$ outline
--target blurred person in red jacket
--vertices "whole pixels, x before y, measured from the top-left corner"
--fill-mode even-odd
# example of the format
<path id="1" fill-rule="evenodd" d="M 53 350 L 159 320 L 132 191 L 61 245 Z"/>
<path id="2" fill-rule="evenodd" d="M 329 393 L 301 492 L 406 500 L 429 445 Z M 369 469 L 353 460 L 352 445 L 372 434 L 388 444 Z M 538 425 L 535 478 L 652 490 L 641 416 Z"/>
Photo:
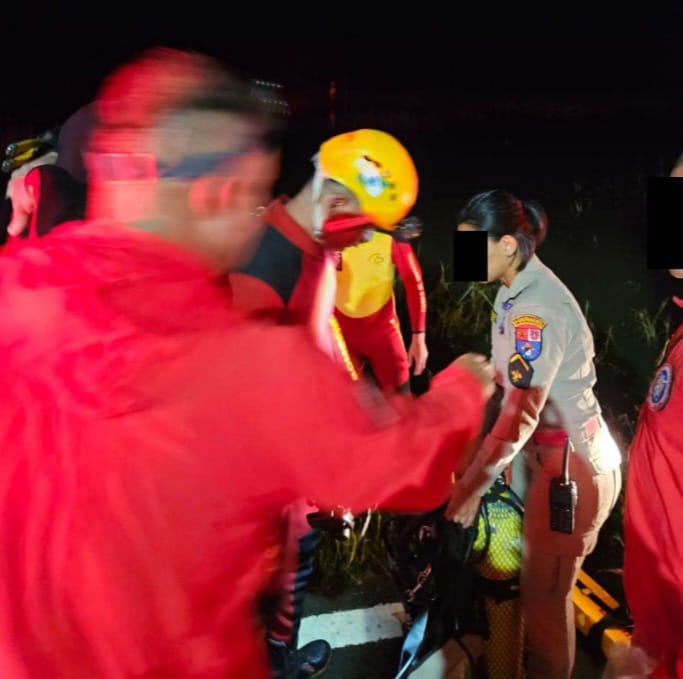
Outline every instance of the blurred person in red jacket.
<path id="1" fill-rule="evenodd" d="M 307 337 L 306 329 L 258 324 L 229 308 L 222 272 L 248 257 L 259 235 L 258 207 L 267 198 L 277 168 L 260 143 L 268 123 L 247 88 L 207 56 L 155 47 L 115 71 L 103 84 L 97 102 L 100 119 L 87 156 L 89 183 L 85 221 L 60 224 L 36 244 L 30 240 L 0 259 L 0 341 L 2 352 L 0 430 L 3 454 L 0 481 L 0 675 L 5 679 L 117 679 L 137 677 L 263 679 L 271 675 L 258 606 L 280 556 L 280 509 L 301 496 L 361 511 L 373 503 L 397 511 L 419 511 L 439 505 L 449 492 L 452 470 L 480 428 L 485 400 L 492 394 L 492 368 L 483 356 L 463 355 L 436 377 L 429 392 L 416 401 L 387 399 L 351 383 Z"/>

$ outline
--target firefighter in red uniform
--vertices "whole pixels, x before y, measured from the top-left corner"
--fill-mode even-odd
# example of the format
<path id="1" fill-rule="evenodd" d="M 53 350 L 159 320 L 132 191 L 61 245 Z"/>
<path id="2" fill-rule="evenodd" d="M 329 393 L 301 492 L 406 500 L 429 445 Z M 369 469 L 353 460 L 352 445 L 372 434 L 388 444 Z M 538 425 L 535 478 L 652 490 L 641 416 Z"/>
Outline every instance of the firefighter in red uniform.
<path id="1" fill-rule="evenodd" d="M 480 429 L 485 400 L 492 394 L 492 366 L 481 356 L 462 356 L 436 377 L 431 391 L 418 401 L 374 399 L 334 368 L 301 328 L 256 324 L 228 307 L 221 274 L 252 246 L 259 222 L 253 213 L 269 192 L 273 158 L 260 147 L 265 122 L 249 91 L 211 59 L 192 53 L 154 48 L 118 70 L 106 81 L 96 102 L 103 116 L 90 144 L 87 220 L 59 226 L 34 245 L 31 241 L 0 259 L 0 349 L 2 353 L 0 431 L 3 462 L 0 469 L 0 675 L 4 679 L 190 677 L 201 679 L 264 679 L 271 675 L 257 606 L 278 556 L 281 507 L 308 495 L 327 506 L 345 505 L 358 512 L 375 502 L 394 511 L 420 511 L 437 505 L 446 497 L 458 457 Z"/>
<path id="2" fill-rule="evenodd" d="M 625 545 L 623 578 L 626 597 L 634 623 L 633 645 L 642 647 L 659 666 L 659 671 L 651 676 L 663 679 L 683 679 L 683 529 L 683 389 L 683 323 L 670 337 L 664 357 L 652 380 L 646 401 L 641 408 L 637 430 L 630 447 L 625 501 L 624 538 Z M 671 270 L 678 277 L 683 279 L 683 270 Z M 677 304 L 683 308 L 683 300 L 675 299 Z"/>
<path id="3" fill-rule="evenodd" d="M 315 170 L 310 179 L 294 197 L 281 196 L 270 204 L 264 214 L 265 231 L 250 260 L 230 274 L 234 305 L 262 318 L 270 318 L 283 323 L 308 325 L 317 343 L 355 380 L 358 376 L 334 317 L 335 271 L 335 252 L 368 238 L 374 227 L 389 229 L 405 216 L 415 202 L 417 194 L 417 176 L 410 155 L 394 137 L 380 130 L 362 129 L 336 136 L 324 142 L 314 158 Z M 314 556 L 320 541 L 320 532 L 311 528 L 306 516 L 317 509 L 308 498 L 302 498 L 286 508 L 284 520 L 284 563 L 270 618 L 269 643 L 274 668 L 279 676 L 306 679 L 321 674 L 329 663 L 331 648 L 325 640 L 313 640 L 300 649 L 297 643 L 305 591 L 312 572 Z M 383 175 L 378 175 L 377 166 L 383 167 Z"/>
<path id="4" fill-rule="evenodd" d="M 670 337 L 663 357 L 651 382 L 646 400 L 640 410 L 637 428 L 629 449 L 624 516 L 624 564 L 623 579 L 626 598 L 634 623 L 633 646 L 646 652 L 656 668 L 651 676 L 660 679 L 683 679 L 683 425 L 683 322 Z M 683 179 L 683 155 L 670 175 Z M 670 273 L 677 278 L 683 278 L 683 269 L 671 269 Z M 678 307 L 683 307 L 683 300 L 673 297 Z"/>

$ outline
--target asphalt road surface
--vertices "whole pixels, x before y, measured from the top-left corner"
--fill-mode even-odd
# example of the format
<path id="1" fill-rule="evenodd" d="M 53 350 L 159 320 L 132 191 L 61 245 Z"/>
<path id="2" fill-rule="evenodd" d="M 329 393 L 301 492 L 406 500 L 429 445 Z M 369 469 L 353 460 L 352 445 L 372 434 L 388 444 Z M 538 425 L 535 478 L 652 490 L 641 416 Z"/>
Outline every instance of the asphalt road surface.
<path id="1" fill-rule="evenodd" d="M 404 613 L 391 584 L 348 590 L 338 597 L 332 598 L 312 593 L 307 594 L 300 636 L 300 646 L 315 638 L 324 638 L 333 646 L 332 662 L 324 675 L 324 679 L 393 679 L 397 672 L 403 636 L 401 623 Z M 411 679 L 468 679 L 467 660 L 454 642 L 427 660 L 419 669 L 410 675 Z M 577 657 L 572 679 L 601 679 L 605 659 L 590 653 L 582 636 L 577 634 Z M 476 639 L 468 639 L 470 648 L 476 650 Z"/>

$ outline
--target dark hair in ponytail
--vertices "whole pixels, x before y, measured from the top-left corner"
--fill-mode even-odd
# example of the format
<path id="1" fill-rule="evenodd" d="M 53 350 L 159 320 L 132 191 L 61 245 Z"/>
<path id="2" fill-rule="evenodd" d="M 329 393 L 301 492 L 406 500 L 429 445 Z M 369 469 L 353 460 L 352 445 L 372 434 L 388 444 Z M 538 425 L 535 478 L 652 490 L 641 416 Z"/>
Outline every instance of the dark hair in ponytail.
<path id="1" fill-rule="evenodd" d="M 506 191 L 499 188 L 475 195 L 469 200 L 458 216 L 458 224 L 466 223 L 486 232 L 498 242 L 504 235 L 511 235 L 516 239 L 521 259 L 518 270 L 522 271 L 546 236 L 548 227 L 548 220 L 544 208 L 536 201 L 523 201 Z"/>

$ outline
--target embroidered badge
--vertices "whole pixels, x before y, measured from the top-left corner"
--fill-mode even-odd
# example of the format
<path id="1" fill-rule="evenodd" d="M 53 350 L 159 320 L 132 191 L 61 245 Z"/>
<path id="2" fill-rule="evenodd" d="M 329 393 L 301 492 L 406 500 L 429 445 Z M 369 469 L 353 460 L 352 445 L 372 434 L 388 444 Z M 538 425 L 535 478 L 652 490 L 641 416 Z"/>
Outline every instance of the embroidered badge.
<path id="1" fill-rule="evenodd" d="M 653 379 L 648 393 L 647 402 L 651 410 L 657 411 L 663 409 L 666 405 L 669 399 L 674 376 L 673 368 L 671 364 L 665 362 L 657 371 Z"/>
<path id="2" fill-rule="evenodd" d="M 510 358 L 508 364 L 508 376 L 512 385 L 521 389 L 526 389 L 530 387 L 532 377 L 534 372 L 532 367 L 519 353 L 515 353 Z"/>
<path id="3" fill-rule="evenodd" d="M 541 318 L 534 315 L 524 315 L 513 318 L 511 322 L 515 330 L 515 349 L 522 357 L 528 361 L 532 361 L 536 359 L 540 356 L 542 349 L 542 330 L 548 324 Z"/>

